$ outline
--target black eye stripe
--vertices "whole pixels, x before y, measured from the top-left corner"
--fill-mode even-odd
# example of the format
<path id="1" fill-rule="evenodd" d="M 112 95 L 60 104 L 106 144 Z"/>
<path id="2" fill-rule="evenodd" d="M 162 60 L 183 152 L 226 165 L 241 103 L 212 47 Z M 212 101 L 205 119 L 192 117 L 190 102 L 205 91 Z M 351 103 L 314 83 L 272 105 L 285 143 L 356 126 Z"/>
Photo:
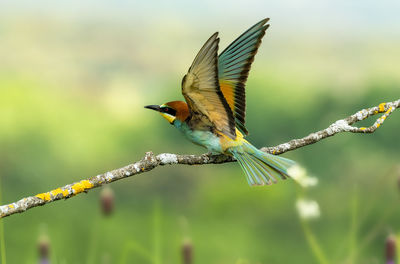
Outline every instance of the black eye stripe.
<path id="1" fill-rule="evenodd" d="M 176 110 L 172 108 L 168 107 L 162 107 L 160 108 L 161 112 L 169 114 L 175 116 L 176 114 Z"/>

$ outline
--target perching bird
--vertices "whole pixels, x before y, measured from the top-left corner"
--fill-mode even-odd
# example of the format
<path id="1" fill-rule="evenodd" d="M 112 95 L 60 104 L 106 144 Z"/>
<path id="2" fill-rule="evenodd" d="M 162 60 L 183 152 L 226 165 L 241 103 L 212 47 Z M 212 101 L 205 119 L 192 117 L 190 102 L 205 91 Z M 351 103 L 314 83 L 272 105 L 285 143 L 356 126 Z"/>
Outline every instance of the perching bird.
<path id="1" fill-rule="evenodd" d="M 266 30 L 269 26 L 267 18 L 256 24 L 241 35 L 218 56 L 218 32 L 213 34 L 202 47 L 182 81 L 182 93 L 186 101 L 173 101 L 160 105 L 149 105 L 144 107 L 159 112 L 166 120 L 180 131 L 192 142 L 205 147 L 212 153 L 220 153 L 232 156 L 238 161 L 245 174 L 250 185 L 261 185 L 275 183 L 279 177 L 285 180 L 288 176 L 288 168 L 295 164 L 292 160 L 262 152 L 243 138 L 248 132 L 245 126 L 245 85 L 251 65 Z"/>

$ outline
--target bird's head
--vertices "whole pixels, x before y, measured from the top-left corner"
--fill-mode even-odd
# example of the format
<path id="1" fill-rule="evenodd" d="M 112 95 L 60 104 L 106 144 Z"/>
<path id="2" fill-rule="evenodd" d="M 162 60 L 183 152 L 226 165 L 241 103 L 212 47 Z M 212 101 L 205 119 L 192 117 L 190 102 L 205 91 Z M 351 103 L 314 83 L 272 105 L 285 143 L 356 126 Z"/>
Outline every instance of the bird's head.
<path id="1" fill-rule="evenodd" d="M 145 106 L 145 108 L 150 109 L 157 111 L 171 124 L 173 124 L 175 120 L 178 120 L 182 122 L 186 120 L 186 119 L 189 115 L 189 109 L 186 103 L 182 101 L 173 101 L 160 105 L 151 105 Z"/>

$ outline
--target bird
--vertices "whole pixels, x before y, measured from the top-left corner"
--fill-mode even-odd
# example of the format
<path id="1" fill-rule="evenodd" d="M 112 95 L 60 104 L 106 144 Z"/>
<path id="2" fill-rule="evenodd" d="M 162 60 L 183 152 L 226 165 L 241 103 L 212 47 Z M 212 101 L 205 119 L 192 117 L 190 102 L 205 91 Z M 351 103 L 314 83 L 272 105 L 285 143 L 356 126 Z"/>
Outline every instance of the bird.
<path id="1" fill-rule="evenodd" d="M 234 157 L 244 172 L 249 185 L 269 185 L 277 182 L 277 179 L 286 179 L 290 177 L 288 170 L 297 163 L 289 159 L 264 152 L 258 149 L 244 138 L 249 133 L 245 126 L 246 105 L 245 94 L 245 86 L 252 63 L 267 29 L 269 28 L 269 18 L 265 18 L 251 27 L 242 34 L 218 55 L 219 40 L 218 32 L 214 33 L 205 43 L 196 56 L 187 73 L 183 78 L 181 86 L 183 96 L 186 102 L 182 101 L 172 101 L 159 105 L 148 105 L 144 107 L 156 111 L 172 125 L 191 141 L 196 144 L 205 147 L 211 154 L 222 154 Z"/>

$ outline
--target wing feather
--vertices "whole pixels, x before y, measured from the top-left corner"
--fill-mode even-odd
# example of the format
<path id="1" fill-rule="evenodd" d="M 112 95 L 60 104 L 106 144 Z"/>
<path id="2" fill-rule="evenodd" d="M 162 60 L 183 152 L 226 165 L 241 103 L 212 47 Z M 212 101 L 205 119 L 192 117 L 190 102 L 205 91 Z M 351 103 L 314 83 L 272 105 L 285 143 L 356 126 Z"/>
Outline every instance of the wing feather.
<path id="1" fill-rule="evenodd" d="M 233 42 L 219 55 L 218 62 L 218 72 L 220 88 L 234 115 L 236 125 L 241 132 L 247 135 L 248 132 L 245 126 L 245 85 L 251 65 L 254 60 L 254 57 L 261 43 L 261 39 L 265 34 L 266 29 L 270 26 L 265 24 L 270 20 L 267 18 L 254 25 L 240 36 Z"/>
<path id="2" fill-rule="evenodd" d="M 205 116 L 216 129 L 232 139 L 236 139 L 235 121 L 233 113 L 222 92 L 219 85 L 218 74 L 218 54 L 217 56 L 219 42 L 218 33 L 214 33 L 203 46 L 195 58 L 188 72 L 184 77 L 182 83 L 182 93 L 188 105 L 192 115 L 200 115 Z M 200 118 L 195 120 L 204 120 Z"/>

